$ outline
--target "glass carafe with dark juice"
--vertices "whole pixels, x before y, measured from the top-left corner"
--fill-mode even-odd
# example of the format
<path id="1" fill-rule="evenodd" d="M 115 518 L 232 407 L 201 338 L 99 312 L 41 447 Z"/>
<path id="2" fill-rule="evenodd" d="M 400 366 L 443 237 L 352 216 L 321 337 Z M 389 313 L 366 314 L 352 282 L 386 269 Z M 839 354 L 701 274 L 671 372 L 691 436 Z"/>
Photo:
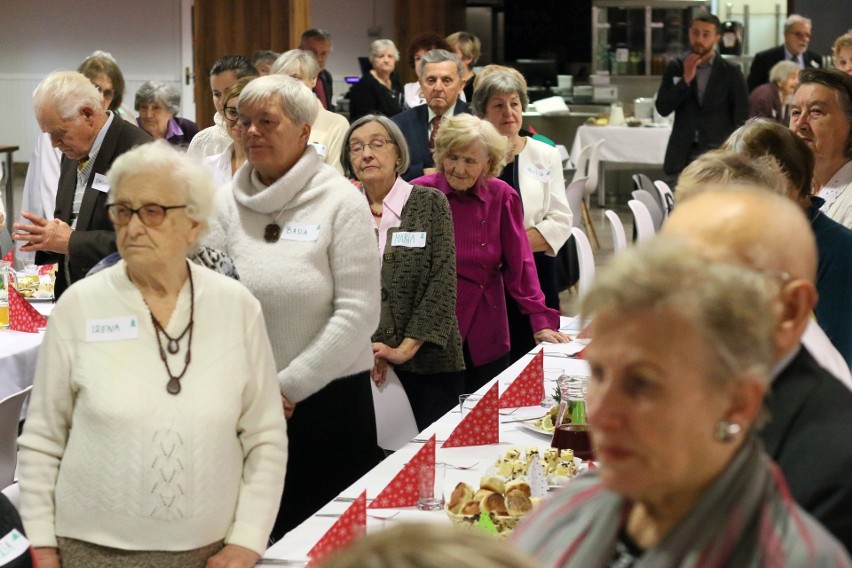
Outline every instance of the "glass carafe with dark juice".
<path id="1" fill-rule="evenodd" d="M 570 412 L 570 423 L 556 425 L 552 439 L 551 446 L 560 450 L 567 449 L 573 450 L 575 456 L 583 460 L 593 459 L 594 454 L 586 420 L 585 407 L 585 398 L 587 379 L 583 377 L 566 377 L 564 381 L 560 379 L 559 384 L 561 395 L 569 400 Z"/>

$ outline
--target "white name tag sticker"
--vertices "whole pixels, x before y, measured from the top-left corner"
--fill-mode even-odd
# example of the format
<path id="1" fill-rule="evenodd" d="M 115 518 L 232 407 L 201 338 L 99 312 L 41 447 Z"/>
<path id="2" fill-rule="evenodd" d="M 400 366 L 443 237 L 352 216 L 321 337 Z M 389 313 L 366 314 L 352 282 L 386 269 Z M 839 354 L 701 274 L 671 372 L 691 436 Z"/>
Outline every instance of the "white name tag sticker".
<path id="1" fill-rule="evenodd" d="M 327 154 L 327 149 L 325 145 L 317 142 L 311 142 L 310 144 L 315 147 L 316 150 L 319 156 L 324 158 Z"/>
<path id="2" fill-rule="evenodd" d="M 531 165 L 526 168 L 526 172 L 540 182 L 545 183 L 549 183 L 551 175 L 551 171 L 536 167 L 536 166 Z"/>
<path id="3" fill-rule="evenodd" d="M 126 340 L 137 339 L 139 330 L 137 316 L 128 316 L 124 317 L 120 317 L 91 320 L 86 320 L 86 342 L 100 342 Z"/>
<path id="4" fill-rule="evenodd" d="M 394 232 L 392 239 L 392 246 L 399 246 L 413 248 L 424 248 L 426 244 L 426 232 Z"/>
<path id="5" fill-rule="evenodd" d="M 27 538 L 16 529 L 13 528 L 8 534 L 0 540 L 0 566 L 5 565 L 17 558 L 28 552 L 30 544 Z"/>
<path id="6" fill-rule="evenodd" d="M 316 224 L 287 223 L 283 228 L 281 233 L 280 240 L 288 240 L 310 242 L 318 240 L 321 224 Z"/>
<path id="7" fill-rule="evenodd" d="M 105 175 L 99 173 L 95 173 L 92 184 L 92 188 L 102 192 L 107 193 L 110 188 Z"/>
<path id="8" fill-rule="evenodd" d="M 673 84 L 676 85 L 680 82 L 682 78 L 677 76 L 675 76 L 671 79 L 673 80 Z"/>

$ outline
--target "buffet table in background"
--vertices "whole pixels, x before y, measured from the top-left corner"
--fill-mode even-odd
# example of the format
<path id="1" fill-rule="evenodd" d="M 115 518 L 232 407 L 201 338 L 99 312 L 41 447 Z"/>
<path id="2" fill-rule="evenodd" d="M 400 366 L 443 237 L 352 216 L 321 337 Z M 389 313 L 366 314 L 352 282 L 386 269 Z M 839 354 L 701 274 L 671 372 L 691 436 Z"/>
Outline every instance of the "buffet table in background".
<path id="1" fill-rule="evenodd" d="M 33 384 L 38 351 L 44 336 L 43 330 L 38 333 L 30 333 L 10 330 L 0 330 L 0 400 L 18 392 Z M 50 302 L 34 302 L 33 304 L 42 315 L 49 316 L 54 304 Z M 22 412 L 22 419 L 26 411 L 26 402 Z"/>
<path id="2" fill-rule="evenodd" d="M 671 130 L 671 126 L 645 126 L 639 127 L 617 126 L 599 126 L 583 125 L 577 131 L 570 153 L 571 161 L 576 164 L 583 148 L 603 140 L 600 149 L 600 162 L 598 190 L 598 204 L 602 207 L 606 205 L 605 196 L 606 187 L 605 176 L 607 163 L 620 164 L 637 164 L 662 166 Z"/>
<path id="3" fill-rule="evenodd" d="M 511 447 L 517 447 L 523 452 L 527 447 L 536 446 L 542 451 L 550 445 L 549 437 L 533 433 L 519 425 L 519 419 L 540 417 L 548 410 L 540 406 L 501 410 L 500 444 L 441 449 L 441 444 L 462 420 L 459 408 L 454 408 L 401 449 L 392 454 L 328 504 L 269 548 L 263 558 L 273 565 L 286 561 L 288 565 L 296 566 L 307 562 L 307 554 L 362 491 L 366 490 L 368 500 L 376 497 L 433 434 L 437 437 L 436 462 L 447 464 L 443 493 L 448 497 L 457 483 L 464 481 L 474 487 L 479 487 L 479 481 L 489 467 Z M 589 367 L 585 361 L 564 356 L 565 349 L 571 350 L 570 344 L 555 345 L 545 344 L 537 347 L 483 387 L 477 394 L 483 394 L 498 380 L 501 394 L 529 363 L 539 350 L 545 349 L 544 365 L 545 391 L 548 395 L 554 390 L 557 378 L 562 374 L 589 376 Z M 447 524 L 451 522 L 444 511 L 421 511 L 414 507 L 399 509 L 367 509 L 367 532 L 376 531 L 400 522 L 433 522 Z M 561 331 L 573 335 L 578 333 L 579 329 L 575 318 L 563 318 Z M 344 460 L 346 448 L 328 448 L 324 451 L 338 451 Z M 322 472 L 318 471 L 316 477 L 318 485 L 322 483 Z"/>

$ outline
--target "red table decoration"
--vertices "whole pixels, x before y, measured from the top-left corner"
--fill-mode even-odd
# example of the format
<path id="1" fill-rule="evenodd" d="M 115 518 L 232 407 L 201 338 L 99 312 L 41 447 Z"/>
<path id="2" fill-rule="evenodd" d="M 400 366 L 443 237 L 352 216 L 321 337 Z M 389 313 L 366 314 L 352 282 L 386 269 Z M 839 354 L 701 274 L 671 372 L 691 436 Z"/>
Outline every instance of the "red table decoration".
<path id="1" fill-rule="evenodd" d="M 42 315 L 13 287 L 9 287 L 8 293 L 9 307 L 9 329 L 24 332 L 37 333 L 40 327 L 45 327 L 47 324 L 47 319 Z"/>
<path id="2" fill-rule="evenodd" d="M 532 406 L 539 406 L 544 396 L 544 373 L 543 369 L 544 357 L 544 351 L 540 350 L 514 381 L 510 385 L 500 398 L 499 403 L 499 408 L 510 408 Z"/>
<path id="3" fill-rule="evenodd" d="M 417 506 L 419 497 L 418 480 L 418 473 L 421 466 L 430 465 L 434 468 L 435 461 L 436 438 L 434 434 L 371 503 L 368 508 L 400 508 Z"/>
<path id="4" fill-rule="evenodd" d="M 496 381 L 479 402 L 468 413 L 443 444 L 442 448 L 497 444 L 499 440 L 498 386 Z"/>
<path id="5" fill-rule="evenodd" d="M 355 539 L 366 533 L 366 491 L 364 491 L 341 516 L 307 554 L 311 560 L 310 565 L 314 565 L 326 557 L 349 544 Z"/>

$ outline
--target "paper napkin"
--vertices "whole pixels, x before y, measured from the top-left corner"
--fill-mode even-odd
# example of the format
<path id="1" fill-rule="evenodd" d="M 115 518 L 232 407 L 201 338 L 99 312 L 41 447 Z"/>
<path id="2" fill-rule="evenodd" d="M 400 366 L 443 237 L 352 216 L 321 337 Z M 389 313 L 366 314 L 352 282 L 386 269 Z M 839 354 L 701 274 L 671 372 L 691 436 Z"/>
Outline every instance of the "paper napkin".
<path id="1" fill-rule="evenodd" d="M 348 545 L 355 539 L 366 533 L 366 491 L 364 491 L 341 516 L 308 553 L 312 565 L 314 565 L 329 555 Z"/>
<path id="2" fill-rule="evenodd" d="M 15 248 L 13 246 L 0 260 L 7 262 L 14 262 L 14 252 Z"/>
<path id="3" fill-rule="evenodd" d="M 53 264 L 48 264 L 46 265 L 40 265 L 38 269 L 38 273 L 40 276 L 44 275 L 49 274 L 55 265 Z"/>
<path id="4" fill-rule="evenodd" d="M 430 465 L 434 468 L 435 461 L 436 438 L 434 434 L 371 503 L 368 508 L 397 508 L 417 506 L 419 497 L 418 474 L 421 466 Z"/>
<path id="5" fill-rule="evenodd" d="M 544 395 L 544 374 L 543 369 L 544 353 L 541 349 L 512 383 L 499 399 L 499 408 L 510 408 L 540 405 Z"/>
<path id="6" fill-rule="evenodd" d="M 44 327 L 48 324 L 46 318 L 42 315 L 13 287 L 9 287 L 8 293 L 9 309 L 9 328 L 12 330 L 34 333 L 38 332 L 39 327 Z"/>
<path id="7" fill-rule="evenodd" d="M 491 388 L 475 406 L 468 413 L 443 444 L 442 448 L 495 444 L 499 442 L 498 385 L 496 381 Z"/>

